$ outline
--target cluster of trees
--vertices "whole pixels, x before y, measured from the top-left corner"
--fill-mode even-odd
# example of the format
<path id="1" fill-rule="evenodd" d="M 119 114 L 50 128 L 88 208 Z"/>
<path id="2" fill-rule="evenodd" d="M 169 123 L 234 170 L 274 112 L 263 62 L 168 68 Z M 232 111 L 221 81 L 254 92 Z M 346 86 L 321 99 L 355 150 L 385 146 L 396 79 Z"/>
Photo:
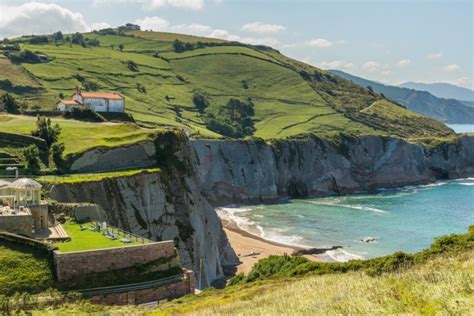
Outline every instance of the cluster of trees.
<path id="1" fill-rule="evenodd" d="M 261 45 L 254 45 L 242 43 L 234 41 L 226 42 L 203 42 L 199 41 L 195 43 L 188 42 L 184 42 L 180 40 L 176 39 L 173 43 L 173 48 L 175 52 L 179 53 L 196 49 L 208 47 L 225 46 L 236 46 L 252 48 L 262 50 L 271 50 L 272 48 L 267 46 Z"/>
<path id="2" fill-rule="evenodd" d="M 193 102 L 196 108 L 201 114 L 203 119 L 206 124 L 207 128 L 222 135 L 233 138 L 239 138 L 252 135 L 255 131 L 254 123 L 252 118 L 255 114 L 254 105 L 251 99 L 249 99 L 245 102 L 235 98 L 230 98 L 224 106 L 214 109 L 210 109 L 208 100 L 202 95 L 197 93 L 193 95 Z"/>
<path id="3" fill-rule="evenodd" d="M 100 46 L 100 41 L 96 39 L 90 39 L 86 37 L 84 37 L 81 33 L 77 32 L 71 36 L 71 43 L 74 44 L 79 44 L 83 47 L 89 47 L 96 46 Z"/>
<path id="4" fill-rule="evenodd" d="M 61 128 L 58 123 L 52 124 L 51 118 L 38 117 L 36 123 L 36 129 L 31 134 L 36 137 L 43 139 L 46 144 L 46 151 L 33 144 L 27 147 L 22 151 L 27 164 L 27 171 L 32 174 L 39 174 L 41 168 L 40 161 L 42 161 L 47 165 L 49 165 L 49 156 L 51 155 L 58 171 L 62 171 L 65 167 L 63 156 L 63 154 L 65 147 L 63 143 L 58 143 L 58 139 L 61 132 Z"/>
<path id="5" fill-rule="evenodd" d="M 41 61 L 38 55 L 35 53 L 29 50 L 24 50 L 26 51 L 16 52 L 6 52 L 5 55 L 9 58 L 12 63 L 40 63 Z"/>

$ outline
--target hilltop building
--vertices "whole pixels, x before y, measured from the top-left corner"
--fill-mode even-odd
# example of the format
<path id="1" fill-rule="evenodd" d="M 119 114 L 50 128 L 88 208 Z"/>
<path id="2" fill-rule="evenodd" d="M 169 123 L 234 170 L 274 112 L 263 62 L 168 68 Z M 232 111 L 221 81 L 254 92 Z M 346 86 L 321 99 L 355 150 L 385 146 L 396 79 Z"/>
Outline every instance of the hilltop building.
<path id="1" fill-rule="evenodd" d="M 123 96 L 119 93 L 113 92 L 103 93 L 105 92 L 82 92 L 78 86 L 77 90 L 70 100 L 61 100 L 57 102 L 57 109 L 60 111 L 72 111 L 73 107 L 83 106 L 87 107 L 96 112 L 116 112 L 121 113 L 125 112 L 125 100 Z"/>
<path id="2" fill-rule="evenodd" d="M 128 24 L 125 24 L 125 28 L 128 30 L 136 31 L 140 31 L 141 30 L 140 26 L 135 24 L 130 23 L 126 23 Z"/>
<path id="3" fill-rule="evenodd" d="M 40 232 L 48 228 L 48 205 L 41 202 L 41 190 L 42 186 L 34 180 L 26 178 L 21 178 L 11 182 L 0 180 L 0 229 L 5 231 L 30 237 L 33 235 L 33 231 Z"/>

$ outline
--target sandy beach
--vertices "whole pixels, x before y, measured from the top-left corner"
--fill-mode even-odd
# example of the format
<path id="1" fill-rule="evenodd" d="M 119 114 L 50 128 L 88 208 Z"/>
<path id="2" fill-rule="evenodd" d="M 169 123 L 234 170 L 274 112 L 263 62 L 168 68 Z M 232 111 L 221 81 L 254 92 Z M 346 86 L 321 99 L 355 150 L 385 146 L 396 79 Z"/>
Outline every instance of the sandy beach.
<path id="1" fill-rule="evenodd" d="M 286 254 L 291 255 L 296 251 L 302 249 L 302 248 L 291 246 L 269 241 L 242 230 L 236 225 L 233 223 L 228 221 L 222 220 L 222 223 L 230 243 L 238 256 L 242 263 L 237 266 L 237 273 L 243 272 L 248 273 L 256 262 L 271 255 L 282 255 Z M 305 255 L 306 258 L 314 261 L 318 261 L 317 258 L 311 255 Z"/>

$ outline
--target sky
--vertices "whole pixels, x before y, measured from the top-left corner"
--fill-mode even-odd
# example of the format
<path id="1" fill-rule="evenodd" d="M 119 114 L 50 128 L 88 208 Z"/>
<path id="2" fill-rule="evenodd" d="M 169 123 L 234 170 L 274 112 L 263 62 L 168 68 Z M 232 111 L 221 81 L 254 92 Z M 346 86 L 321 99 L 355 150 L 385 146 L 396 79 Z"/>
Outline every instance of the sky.
<path id="1" fill-rule="evenodd" d="M 34 34 L 47 34 L 60 30 L 65 33 L 89 30 L 122 25 L 129 22 L 141 25 L 142 29 L 190 34 L 271 46 L 288 56 L 325 69 L 337 69 L 372 80 L 390 84 L 398 84 L 408 81 L 429 83 L 434 82 L 446 82 L 474 89 L 474 0 L 455 1 L 413 0 L 272 0 L 67 0 L 45 1 L 0 0 L 0 38 Z"/>

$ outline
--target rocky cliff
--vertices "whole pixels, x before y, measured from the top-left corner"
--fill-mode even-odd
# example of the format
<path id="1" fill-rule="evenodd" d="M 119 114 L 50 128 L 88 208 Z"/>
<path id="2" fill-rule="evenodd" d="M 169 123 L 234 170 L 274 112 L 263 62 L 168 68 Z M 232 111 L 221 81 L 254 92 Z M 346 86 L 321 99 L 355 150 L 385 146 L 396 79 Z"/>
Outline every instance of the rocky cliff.
<path id="1" fill-rule="evenodd" d="M 198 285 L 201 276 L 203 288 L 223 276 L 223 266 L 237 264 L 238 259 L 229 244 L 213 206 L 235 204 L 248 204 L 274 202 L 290 197 L 301 197 L 348 193 L 430 182 L 443 178 L 469 177 L 474 175 L 474 136 L 461 136 L 455 140 L 430 149 L 392 137 L 369 136 L 357 137 L 342 137 L 335 141 L 329 141 L 310 136 L 298 139 L 276 141 L 268 143 L 262 141 L 198 140 L 189 141 L 182 134 L 170 132 L 157 137 L 154 142 L 149 141 L 119 148 L 105 148 L 95 149 L 78 157 L 74 165 L 78 170 L 101 171 L 103 167 L 118 168 L 125 161 L 139 161 L 140 165 L 158 164 L 161 170 L 157 172 L 107 179 L 101 181 L 54 185 L 50 192 L 50 196 L 60 202 L 85 202 L 99 204 L 105 211 L 108 220 L 111 224 L 155 240 L 175 240 L 182 265 L 195 271 Z"/>
<path id="2" fill-rule="evenodd" d="M 85 202 L 98 204 L 104 209 L 109 223 L 136 234 L 155 240 L 174 240 L 180 257 L 181 265 L 195 271 L 197 286 L 205 287 L 215 280 L 223 277 L 223 266 L 236 264 L 238 259 L 228 242 L 218 217 L 213 208 L 201 194 L 195 168 L 196 164 L 189 143 L 173 133 L 162 135 L 155 141 L 156 151 L 154 160 L 159 158 L 160 172 L 143 173 L 133 176 L 112 178 L 99 181 L 54 185 L 50 191 L 50 197 L 60 202 Z M 88 163 L 83 157 L 84 166 L 94 166 L 95 158 Z M 146 150 L 150 151 L 149 143 Z M 124 153 L 129 156 L 131 152 Z"/>
<path id="3" fill-rule="evenodd" d="M 351 137 L 342 137 L 337 141 L 331 142 L 313 137 L 291 140 L 276 141 L 272 143 L 243 141 L 196 140 L 192 142 L 198 165 L 200 184 L 202 192 L 213 205 L 246 204 L 273 202 L 290 197 L 319 196 L 333 194 L 342 194 L 431 182 L 438 179 L 474 176 L 474 137 L 465 135 L 452 142 L 440 145 L 431 149 L 396 138 L 375 136 Z"/>

